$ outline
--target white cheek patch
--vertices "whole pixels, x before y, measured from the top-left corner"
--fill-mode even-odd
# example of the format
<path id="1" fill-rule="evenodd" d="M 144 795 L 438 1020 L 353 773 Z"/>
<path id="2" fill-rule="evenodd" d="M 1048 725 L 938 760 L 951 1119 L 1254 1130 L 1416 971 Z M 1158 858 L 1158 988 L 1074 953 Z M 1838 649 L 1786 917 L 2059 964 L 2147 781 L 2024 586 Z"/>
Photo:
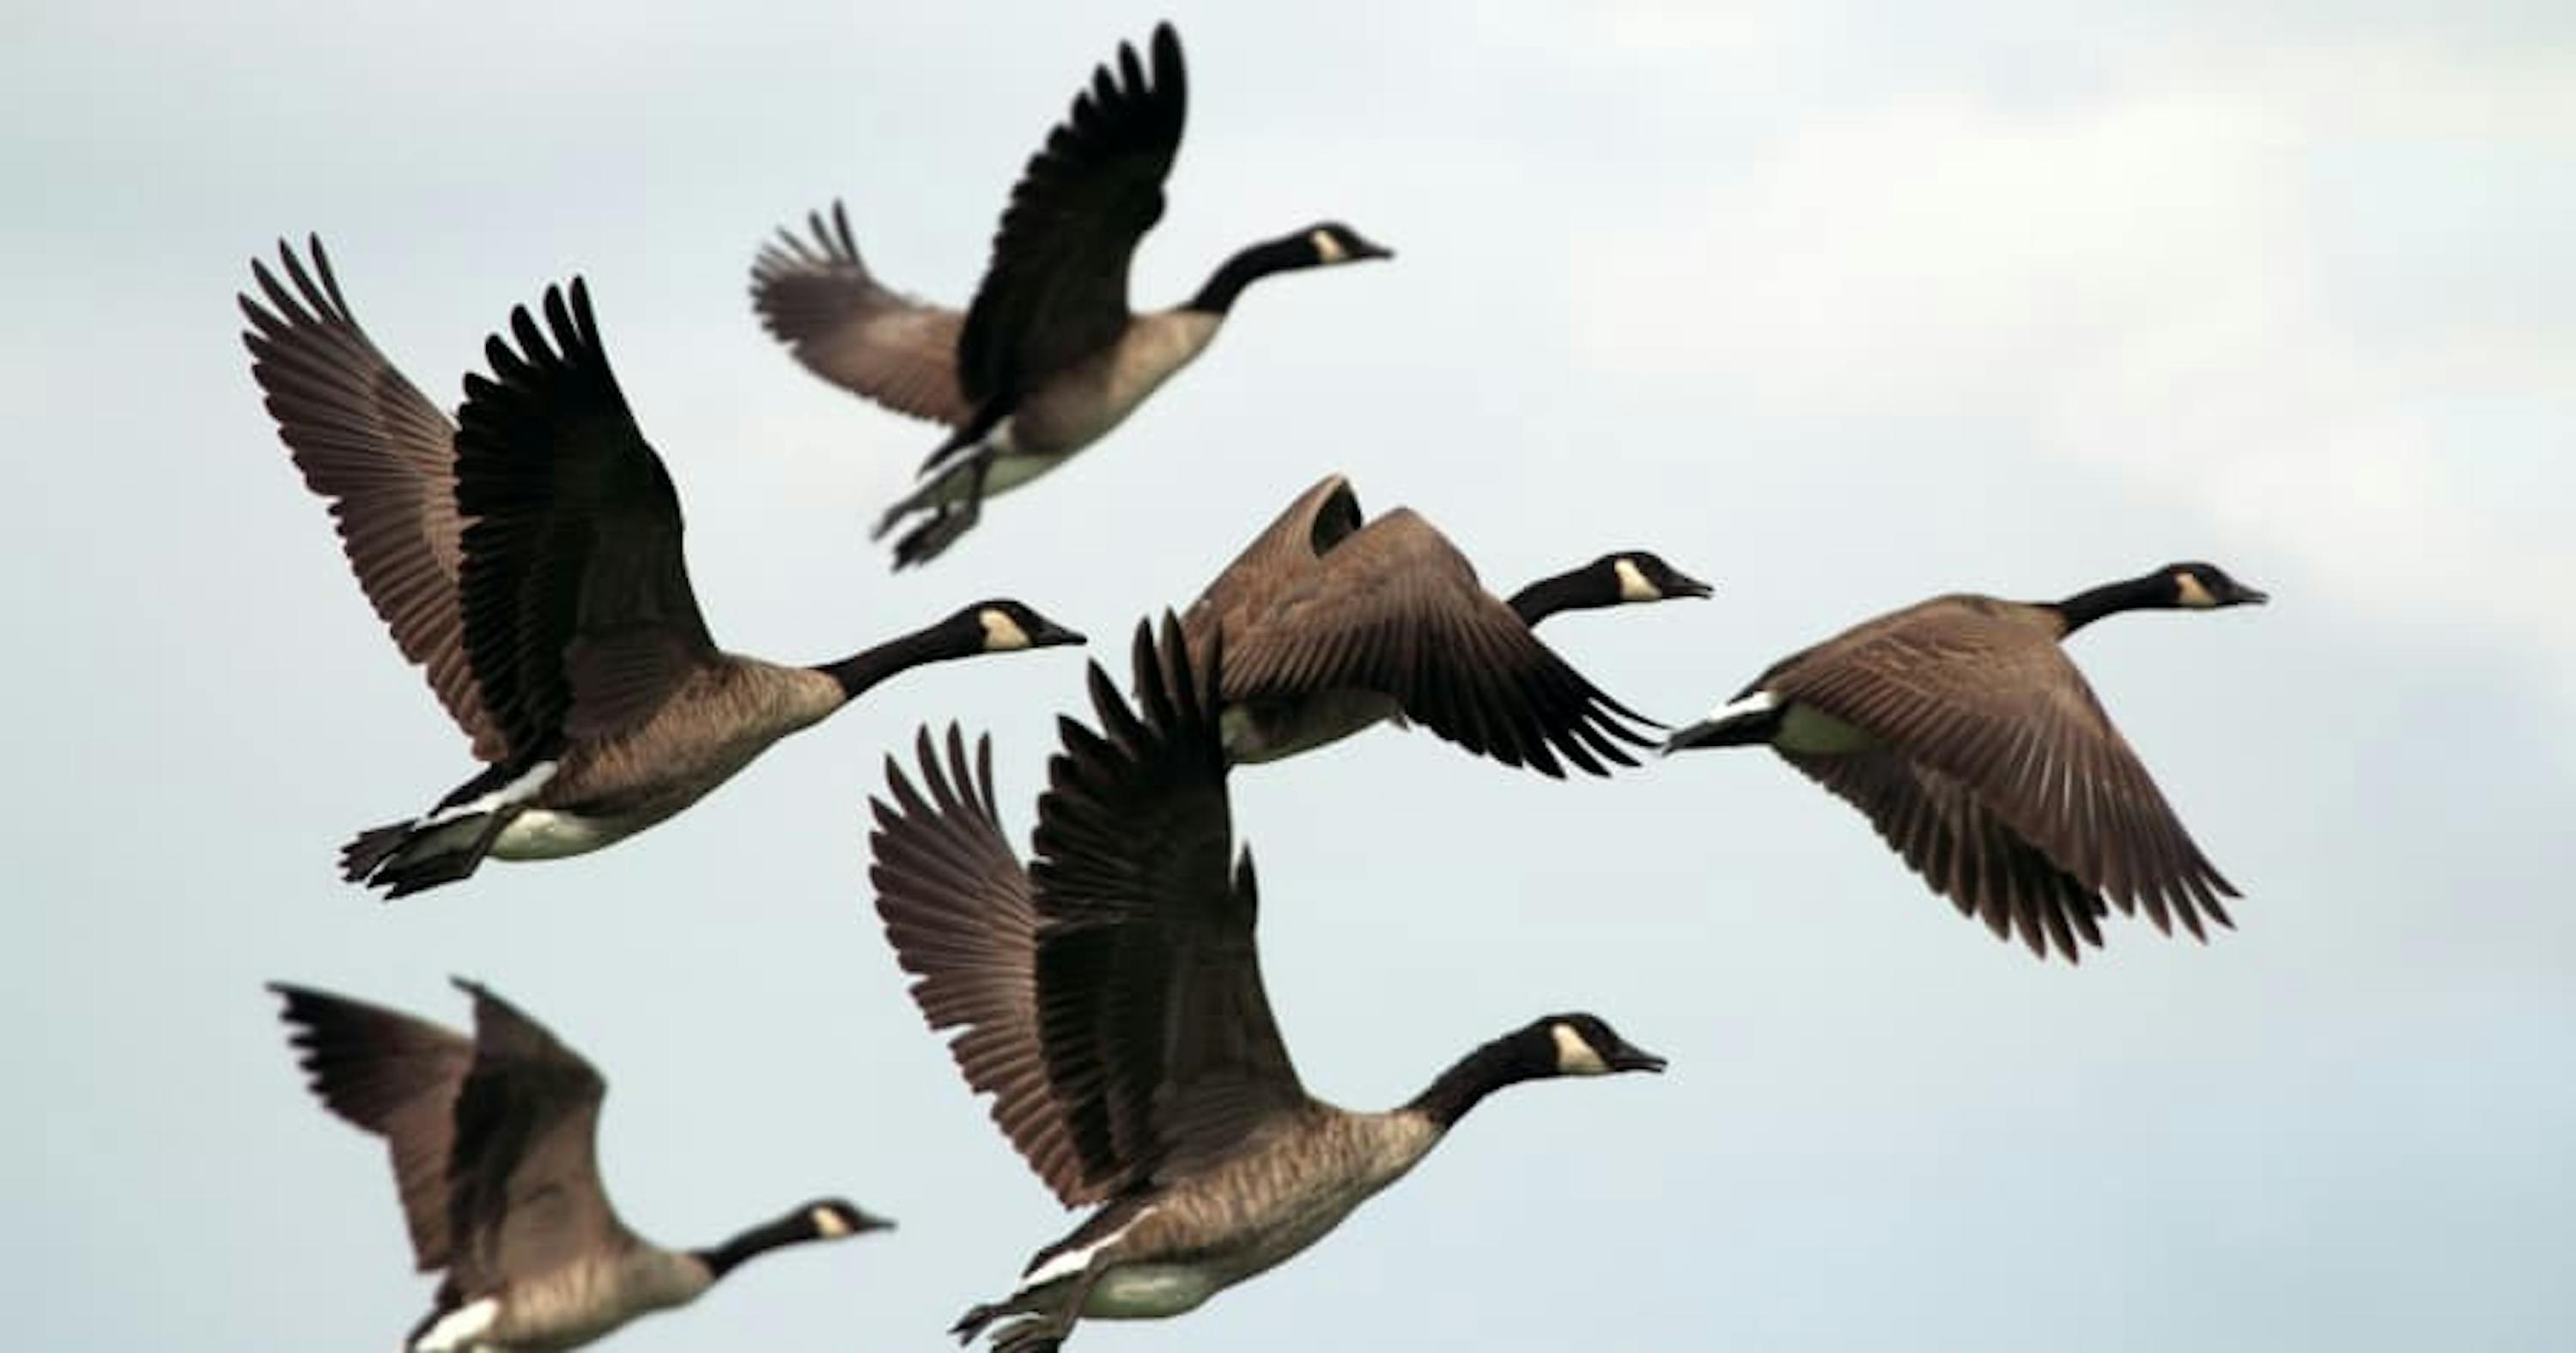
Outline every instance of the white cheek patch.
<path id="1" fill-rule="evenodd" d="M 1347 260 L 1348 252 L 1336 237 L 1329 231 L 1318 229 L 1310 233 L 1310 241 L 1318 256 L 1320 262 L 1327 264 L 1339 263 Z"/>
<path id="2" fill-rule="evenodd" d="M 412 1345 L 413 1353 L 457 1353 L 477 1342 L 494 1324 L 499 1314 L 499 1300 L 495 1297 L 486 1297 L 449 1313 L 434 1324 Z"/>
<path id="3" fill-rule="evenodd" d="M 990 651 L 1005 651 L 1027 649 L 1033 645 L 1030 636 L 1008 613 L 995 608 L 986 608 L 978 614 L 985 633 L 985 650 Z"/>
<path id="4" fill-rule="evenodd" d="M 1605 1075 L 1611 1070 L 1598 1052 L 1568 1024 L 1559 1023 L 1552 1026 L 1552 1033 L 1556 1048 L 1558 1072 L 1568 1075 Z"/>
<path id="5" fill-rule="evenodd" d="M 2214 608 L 2217 604 L 2216 599 L 2195 574 L 2184 572 L 2176 574 L 2178 597 L 2181 605 L 2187 608 L 2202 609 Z"/>
<path id="6" fill-rule="evenodd" d="M 852 1234 L 854 1228 L 835 1209 L 818 1207 L 811 1211 L 811 1221 L 819 1237 L 826 1239 L 836 1239 Z"/>
<path id="7" fill-rule="evenodd" d="M 1643 603 L 1663 600 L 1663 594 L 1642 572 L 1631 559 L 1621 558 L 1614 562 L 1614 572 L 1618 581 L 1620 601 L 1627 603 Z"/>

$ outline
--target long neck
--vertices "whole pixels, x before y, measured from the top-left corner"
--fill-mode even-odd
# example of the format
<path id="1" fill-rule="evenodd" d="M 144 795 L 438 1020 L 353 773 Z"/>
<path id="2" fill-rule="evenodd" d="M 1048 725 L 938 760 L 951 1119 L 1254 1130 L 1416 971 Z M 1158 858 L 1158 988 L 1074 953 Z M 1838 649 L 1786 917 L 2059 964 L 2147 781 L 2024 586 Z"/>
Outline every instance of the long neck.
<path id="1" fill-rule="evenodd" d="M 1423 1113 L 1444 1133 L 1491 1093 L 1506 1086 L 1549 1074 L 1543 1060 L 1530 1056 L 1523 1045 L 1525 1036 L 1518 1034 L 1501 1037 L 1474 1050 L 1447 1069 L 1406 1106 Z"/>
<path id="2" fill-rule="evenodd" d="M 714 1248 L 692 1251 L 693 1256 L 707 1267 L 712 1279 L 719 1280 L 748 1260 L 782 1247 L 819 1238 L 810 1220 L 799 1212 L 744 1231 Z"/>
<path id="3" fill-rule="evenodd" d="M 1314 261 L 1311 245 L 1293 237 L 1249 246 L 1237 252 L 1217 268 L 1185 308 L 1223 317 L 1243 290 L 1253 282 L 1270 275 L 1308 265 Z"/>
<path id="4" fill-rule="evenodd" d="M 1533 626 L 1549 616 L 1563 611 L 1594 608 L 1613 603 L 1603 601 L 1589 567 L 1582 568 L 1538 580 L 1523 588 L 1511 598 L 1508 604 L 1524 623 Z"/>
<path id="5" fill-rule="evenodd" d="M 817 665 L 816 669 L 833 678 L 841 689 L 844 701 L 855 699 L 874 686 L 902 672 L 927 663 L 966 655 L 972 649 L 961 649 L 943 624 L 900 636 L 836 662 Z"/>
<path id="6" fill-rule="evenodd" d="M 2171 607 L 2172 599 L 2170 586 L 2160 574 L 2148 574 L 2137 578 L 2101 585 L 2048 606 L 2063 617 L 2065 632 L 2069 634 L 2105 616 L 2128 610 Z"/>

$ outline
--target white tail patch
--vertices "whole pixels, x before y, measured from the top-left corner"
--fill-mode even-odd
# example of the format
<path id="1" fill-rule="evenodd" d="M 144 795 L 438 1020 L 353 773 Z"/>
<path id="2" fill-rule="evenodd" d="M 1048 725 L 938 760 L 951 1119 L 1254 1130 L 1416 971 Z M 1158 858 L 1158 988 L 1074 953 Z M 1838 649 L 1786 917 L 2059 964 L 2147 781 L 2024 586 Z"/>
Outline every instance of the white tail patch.
<path id="1" fill-rule="evenodd" d="M 1702 722 L 1717 723 L 1743 716 L 1767 712 L 1778 707 L 1780 699 L 1773 691 L 1757 690 L 1751 694 L 1715 709 Z"/>
<path id="2" fill-rule="evenodd" d="M 539 793 L 558 771 L 559 761 L 547 760 L 535 764 L 529 770 L 498 789 L 473 800 L 434 812 L 415 824 L 416 828 L 426 828 L 462 818 L 478 816 L 527 801 Z"/>
<path id="3" fill-rule="evenodd" d="M 1121 1239 L 1137 1224 L 1152 1214 L 1153 1208 L 1147 1208 L 1115 1231 L 1089 1245 L 1059 1253 L 1025 1276 L 1013 1293 L 1017 1296 L 1058 1280 L 1079 1274 L 1087 1268 L 1093 1255 Z"/>
<path id="4" fill-rule="evenodd" d="M 413 1353 L 459 1353 L 476 1344 L 497 1321 L 500 1311 L 498 1297 L 485 1297 L 448 1313 L 431 1326 L 412 1346 Z"/>

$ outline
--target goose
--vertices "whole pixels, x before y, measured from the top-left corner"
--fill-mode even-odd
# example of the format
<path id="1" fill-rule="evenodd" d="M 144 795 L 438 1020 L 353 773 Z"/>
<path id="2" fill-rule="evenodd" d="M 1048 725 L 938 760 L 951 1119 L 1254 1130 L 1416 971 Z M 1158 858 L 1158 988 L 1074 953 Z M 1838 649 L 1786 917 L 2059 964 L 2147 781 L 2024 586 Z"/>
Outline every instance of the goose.
<path id="1" fill-rule="evenodd" d="M 641 1239 L 618 1218 L 599 1179 L 594 1138 L 606 1084 L 590 1063 L 526 1014 L 478 984 L 458 979 L 475 1010 L 472 1038 L 401 1012 L 306 987 L 272 982 L 312 1092 L 334 1115 L 385 1140 L 419 1271 L 445 1271 L 432 1308 L 404 1339 L 408 1353 L 531 1353 L 584 1346 L 644 1314 L 689 1303 L 745 1262 L 788 1245 L 848 1238 L 894 1226 L 838 1198 L 812 1201 L 708 1249 L 668 1250 Z"/>
<path id="2" fill-rule="evenodd" d="M 1930 887 L 2005 939 L 2015 934 L 2042 959 L 2052 946 L 2070 963 L 2080 961 L 2079 942 L 2099 948 L 2105 895 L 2127 915 L 2139 909 L 2165 934 L 2177 917 L 2193 937 L 2206 940 L 2204 921 L 2233 926 L 2220 898 L 2240 896 L 2193 841 L 2060 642 L 2105 615 L 2140 609 L 2213 609 L 2266 602 L 2268 597 L 2206 562 L 2180 562 L 2052 602 L 2015 602 L 1970 593 L 1940 596 L 1871 620 L 1772 665 L 1712 717 L 1673 733 L 1665 750 L 1768 744 L 1793 766 L 1868 817 L 1880 835 Z"/>
<path id="3" fill-rule="evenodd" d="M 871 875 L 879 915 L 931 1029 L 959 1028 L 950 1045 L 971 1091 L 994 1095 L 991 1115 L 1037 1175 L 1067 1207 L 1098 1205 L 1070 1234 L 1036 1252 L 1012 1294 L 968 1310 L 950 1331 L 969 1343 L 999 1320 L 993 1347 L 1006 1353 L 1055 1349 L 1080 1319 L 1173 1317 L 1299 1253 L 1412 1168 L 1492 1091 L 1537 1078 L 1659 1071 L 1666 1065 L 1587 1012 L 1549 1014 L 1468 1052 L 1402 1107 L 1379 1113 L 1346 1111 L 1310 1096 L 1288 1056 L 1265 996 L 1255 942 L 1256 883 L 1249 854 L 1235 854 L 1216 701 L 1218 653 L 1197 666 L 1168 616 L 1159 650 L 1143 624 L 1136 635 L 1134 712 L 1096 663 L 1088 674 L 1098 731 L 1066 719 L 1038 811 L 1037 859 L 1024 870 L 1001 833 L 987 737 L 970 754 L 953 724 L 941 756 L 926 728 L 917 737 L 920 788 L 888 757 L 888 797 L 872 800 Z"/>
<path id="4" fill-rule="evenodd" d="M 308 487 L 331 503 L 350 565 L 405 657 L 420 667 L 485 768 L 420 817 L 363 832 L 342 850 L 343 875 L 399 896 L 470 877 L 483 859 L 554 859 L 606 847 L 684 810 L 783 737 L 814 724 L 889 677 L 929 662 L 1083 641 L 1018 600 L 992 599 L 838 661 L 786 667 L 717 648 L 686 577 L 679 503 L 667 471 L 636 425 L 610 368 L 583 280 L 545 293 L 546 332 L 523 306 L 486 346 L 493 376 L 468 375 L 459 424 L 452 424 L 381 354 L 354 318 L 317 237 L 310 268 L 283 242 L 278 252 L 292 292 L 262 263 L 252 267 L 266 304 L 242 296 L 254 377 Z"/>
<path id="5" fill-rule="evenodd" d="M 1131 44 L 1120 44 L 1114 70 L 1104 63 L 1024 169 L 1002 217 L 986 272 L 966 312 L 929 304 L 883 286 L 862 262 L 842 203 L 834 202 L 830 221 L 809 212 L 810 241 L 783 229 L 755 258 L 750 295 L 766 329 L 815 375 L 895 411 L 945 424 L 952 430 L 925 461 L 916 488 L 886 511 L 872 534 L 879 540 L 908 518 L 928 514 L 894 545 L 897 569 L 934 559 L 976 523 L 983 500 L 1038 478 L 1105 435 L 1208 346 L 1248 285 L 1275 274 L 1393 257 L 1344 223 L 1325 221 L 1241 248 L 1217 267 L 1195 294 L 1175 308 L 1138 315 L 1128 308 L 1131 255 L 1164 211 L 1164 187 L 1184 129 L 1188 87 L 1179 39 L 1167 22 L 1152 33 L 1150 72 Z"/>
<path id="6" fill-rule="evenodd" d="M 1185 613 L 1184 624 L 1194 650 L 1222 639 L 1228 659 L 1223 692 L 1227 751 L 1236 762 L 1266 762 L 1313 750 L 1398 714 L 1479 755 L 1561 777 L 1559 758 L 1598 776 L 1605 761 L 1634 765 L 1617 744 L 1653 745 L 1625 723 L 1654 724 L 1601 692 L 1531 633 L 1531 625 L 1561 610 L 1708 595 L 1710 589 L 1645 553 L 1620 554 L 1531 585 L 1507 603 L 1484 590 L 1467 558 L 1423 517 L 1402 507 L 1366 521 L 1347 477 L 1330 474 L 1300 495 L 1211 582 Z"/>

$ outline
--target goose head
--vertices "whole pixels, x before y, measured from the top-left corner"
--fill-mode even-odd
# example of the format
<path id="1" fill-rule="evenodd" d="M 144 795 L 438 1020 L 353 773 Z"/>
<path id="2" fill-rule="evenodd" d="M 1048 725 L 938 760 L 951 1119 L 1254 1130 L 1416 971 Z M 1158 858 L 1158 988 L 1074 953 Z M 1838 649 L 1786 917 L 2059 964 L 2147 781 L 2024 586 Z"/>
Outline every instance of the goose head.
<path id="1" fill-rule="evenodd" d="M 1001 598 L 982 601 L 961 609 L 940 627 L 961 653 L 994 653 L 1055 646 L 1084 645 L 1085 635 L 1051 621 L 1026 604 L 1015 599 Z"/>
<path id="2" fill-rule="evenodd" d="M 1328 266 L 1374 259 L 1392 259 L 1393 251 L 1368 240 L 1350 227 L 1338 222 L 1320 222 L 1290 237 L 1304 253 L 1306 266 Z"/>
<path id="3" fill-rule="evenodd" d="M 1662 1072 L 1667 1060 L 1633 1046 L 1595 1014 L 1576 1012 L 1546 1016 L 1525 1027 L 1517 1040 L 1538 1077 L 1602 1075 L 1625 1072 Z"/>
<path id="4" fill-rule="evenodd" d="M 2213 564 L 2191 561 L 2173 563 L 2160 571 L 2171 590 L 2171 606 L 2184 609 L 2211 609 L 2231 606 L 2264 604 L 2269 594 L 2243 584 Z"/>
<path id="5" fill-rule="evenodd" d="M 815 1200 L 797 1209 L 787 1220 L 815 1240 L 840 1240 L 875 1231 L 893 1230 L 896 1226 L 893 1220 L 871 1214 L 843 1199 L 833 1198 Z"/>

